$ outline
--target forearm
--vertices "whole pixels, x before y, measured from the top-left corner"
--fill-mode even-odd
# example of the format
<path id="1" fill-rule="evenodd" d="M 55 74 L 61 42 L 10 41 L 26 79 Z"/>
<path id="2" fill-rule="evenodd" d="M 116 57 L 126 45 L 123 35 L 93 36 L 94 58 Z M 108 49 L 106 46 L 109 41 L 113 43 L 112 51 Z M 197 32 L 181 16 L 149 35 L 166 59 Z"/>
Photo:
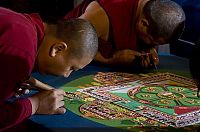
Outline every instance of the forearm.
<path id="1" fill-rule="evenodd" d="M 113 64 L 112 58 L 105 58 L 100 54 L 102 53 L 98 52 L 97 53 L 94 60 L 103 64 Z"/>
<path id="2" fill-rule="evenodd" d="M 111 57 L 107 59 L 102 56 L 100 52 L 98 52 L 96 56 L 96 60 L 100 62 L 105 64 L 116 65 L 122 65 L 126 66 L 131 65 L 136 58 L 137 57 L 141 56 L 141 52 L 140 54 L 139 52 L 127 49 L 123 50 L 119 50 L 114 52 L 112 56 L 113 57 Z"/>
<path id="3" fill-rule="evenodd" d="M 34 96 L 27 98 L 30 100 L 32 107 L 32 115 L 34 115 L 36 113 L 39 106 L 39 98 L 38 98 Z"/>

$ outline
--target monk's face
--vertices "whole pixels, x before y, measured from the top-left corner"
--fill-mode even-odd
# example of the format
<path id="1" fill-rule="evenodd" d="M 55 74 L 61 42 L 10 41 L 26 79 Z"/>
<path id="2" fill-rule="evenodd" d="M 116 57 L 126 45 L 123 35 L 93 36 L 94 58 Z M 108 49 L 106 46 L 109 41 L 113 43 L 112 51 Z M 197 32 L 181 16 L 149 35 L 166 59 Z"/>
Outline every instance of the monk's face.
<path id="1" fill-rule="evenodd" d="M 139 37 L 141 37 L 139 38 L 143 40 L 142 41 L 146 44 L 151 46 L 155 46 L 162 45 L 167 43 L 164 38 L 160 37 L 156 38 L 152 37 L 150 34 L 146 33 L 141 33 Z"/>
<path id="2" fill-rule="evenodd" d="M 58 76 L 68 77 L 71 73 L 71 72 L 76 71 L 83 68 L 84 67 L 89 64 L 92 60 L 92 58 L 83 57 L 79 58 L 74 57 L 66 54 L 67 55 L 57 55 L 56 57 L 50 58 L 46 58 L 47 60 L 39 65 L 39 72 L 43 74 L 48 74 Z"/>
<path id="3" fill-rule="evenodd" d="M 137 20 L 136 25 L 136 29 L 137 37 L 143 41 L 144 43 L 149 45 L 154 46 L 165 44 L 167 43 L 163 37 L 158 37 L 156 38 L 151 35 L 148 31 L 149 31 L 149 24 L 148 20 L 142 17 L 141 17 Z"/>
<path id="4" fill-rule="evenodd" d="M 89 64 L 92 60 L 92 59 L 85 57 L 78 58 L 68 55 L 70 56 L 65 55 L 67 56 L 59 56 L 55 58 L 54 59 L 54 63 L 50 62 L 46 65 L 50 65 L 49 66 L 48 68 L 44 67 L 42 67 L 44 74 L 49 74 L 59 76 L 67 77 L 72 73 L 70 72 L 76 71 L 83 68 L 84 67 Z M 50 59 L 49 61 L 51 61 Z"/>
<path id="5" fill-rule="evenodd" d="M 68 77 L 71 73 L 72 72 L 81 69 L 91 62 L 92 60 L 89 55 L 84 55 L 80 57 L 75 56 L 72 52 L 71 54 L 70 48 L 68 48 L 67 44 L 66 44 L 62 42 L 57 42 L 54 44 L 50 44 L 50 46 L 40 48 L 40 49 L 37 56 L 36 63 L 37 70 L 42 74 L 48 74 L 57 76 L 61 76 Z"/>

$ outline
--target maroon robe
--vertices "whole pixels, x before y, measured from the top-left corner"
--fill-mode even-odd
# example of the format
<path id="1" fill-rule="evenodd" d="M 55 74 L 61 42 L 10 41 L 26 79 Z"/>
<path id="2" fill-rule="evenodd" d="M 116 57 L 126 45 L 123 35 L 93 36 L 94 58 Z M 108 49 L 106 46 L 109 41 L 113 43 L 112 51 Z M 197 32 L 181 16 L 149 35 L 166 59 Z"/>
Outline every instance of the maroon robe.
<path id="1" fill-rule="evenodd" d="M 107 14 L 109 19 L 110 25 L 108 42 L 101 39 L 98 41 L 100 42 L 99 46 L 99 50 L 104 57 L 110 57 L 115 50 L 119 50 L 128 49 L 137 50 L 136 37 L 135 26 L 135 22 L 136 14 L 138 3 L 139 0 L 97 0 L 97 1 L 105 11 Z M 66 15 L 64 19 L 76 18 L 82 15 L 85 11 L 87 7 L 93 0 L 85 0 L 78 6 L 73 10 Z"/>
<path id="2" fill-rule="evenodd" d="M 32 106 L 30 100 L 26 99 L 18 99 L 12 103 L 4 102 L 9 98 L 13 96 L 18 88 L 18 84 L 25 79 L 30 75 L 33 69 L 37 52 L 38 47 L 42 40 L 44 36 L 44 27 L 42 22 L 40 18 L 37 14 L 31 14 L 31 15 L 17 13 L 10 10 L 4 8 L 0 8 L 0 131 L 5 130 L 3 129 L 9 128 L 21 122 L 31 116 L 32 112 Z"/>

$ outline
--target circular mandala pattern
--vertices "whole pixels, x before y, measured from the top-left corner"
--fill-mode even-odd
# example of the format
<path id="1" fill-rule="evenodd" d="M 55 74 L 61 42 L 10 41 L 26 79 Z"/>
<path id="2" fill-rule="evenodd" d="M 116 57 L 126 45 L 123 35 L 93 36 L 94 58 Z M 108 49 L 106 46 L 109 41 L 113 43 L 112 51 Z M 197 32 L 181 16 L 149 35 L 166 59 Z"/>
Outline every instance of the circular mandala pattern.
<path id="1" fill-rule="evenodd" d="M 163 91 L 163 92 L 158 93 L 157 96 L 164 99 L 171 100 L 178 100 L 186 98 L 184 97 L 186 96 L 181 93 L 175 93 L 167 91 Z"/>
<path id="2" fill-rule="evenodd" d="M 160 86 L 154 85 L 156 86 L 143 86 L 129 90 L 128 93 L 129 97 L 141 103 L 144 103 L 148 105 L 164 108 L 171 108 L 175 106 L 191 106 L 195 105 L 196 106 L 200 106 L 200 100 L 196 95 L 196 91 L 194 91 L 188 88 L 183 87 L 171 86 Z"/>

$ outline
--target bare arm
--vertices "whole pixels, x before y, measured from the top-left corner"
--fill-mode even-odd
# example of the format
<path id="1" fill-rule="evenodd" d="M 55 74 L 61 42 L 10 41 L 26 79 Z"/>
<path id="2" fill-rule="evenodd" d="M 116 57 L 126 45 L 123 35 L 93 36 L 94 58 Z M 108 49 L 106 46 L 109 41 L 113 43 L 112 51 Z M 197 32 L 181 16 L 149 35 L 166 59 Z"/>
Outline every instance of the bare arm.
<path id="1" fill-rule="evenodd" d="M 107 41 L 109 33 L 109 20 L 107 15 L 103 8 L 100 6 L 98 2 L 94 1 L 90 3 L 86 9 L 85 13 L 80 16 L 80 18 L 88 20 L 94 27 L 97 33 L 98 37 L 106 41 Z"/>
<path id="2" fill-rule="evenodd" d="M 100 6 L 98 2 L 94 1 L 90 3 L 86 9 L 86 11 L 80 17 L 80 18 L 85 19 L 92 23 L 92 24 L 96 30 L 98 37 L 106 41 L 108 40 L 109 34 L 109 20 L 107 15 L 103 8 Z M 99 51 L 96 55 L 95 58 L 95 60 L 101 63 L 106 64 L 116 65 L 117 64 L 125 65 L 129 65 L 132 63 L 136 56 L 140 56 L 140 53 L 136 51 L 127 49 L 119 51 L 117 51 L 115 52 L 111 58 L 104 58 Z M 149 58 L 145 59 L 142 59 L 142 66 L 147 67 L 148 67 L 149 63 L 150 63 Z M 157 60 L 153 60 L 156 65 L 158 64 Z M 153 59 L 155 58 L 154 56 Z"/>
<path id="3" fill-rule="evenodd" d="M 141 53 L 133 50 L 125 49 L 126 50 L 121 50 L 114 52 L 113 56 L 110 58 L 105 58 L 99 53 L 97 53 L 95 60 L 105 64 L 114 65 L 129 65 L 133 63 L 133 61 L 137 58 L 135 57 L 140 57 L 141 55 Z"/>

